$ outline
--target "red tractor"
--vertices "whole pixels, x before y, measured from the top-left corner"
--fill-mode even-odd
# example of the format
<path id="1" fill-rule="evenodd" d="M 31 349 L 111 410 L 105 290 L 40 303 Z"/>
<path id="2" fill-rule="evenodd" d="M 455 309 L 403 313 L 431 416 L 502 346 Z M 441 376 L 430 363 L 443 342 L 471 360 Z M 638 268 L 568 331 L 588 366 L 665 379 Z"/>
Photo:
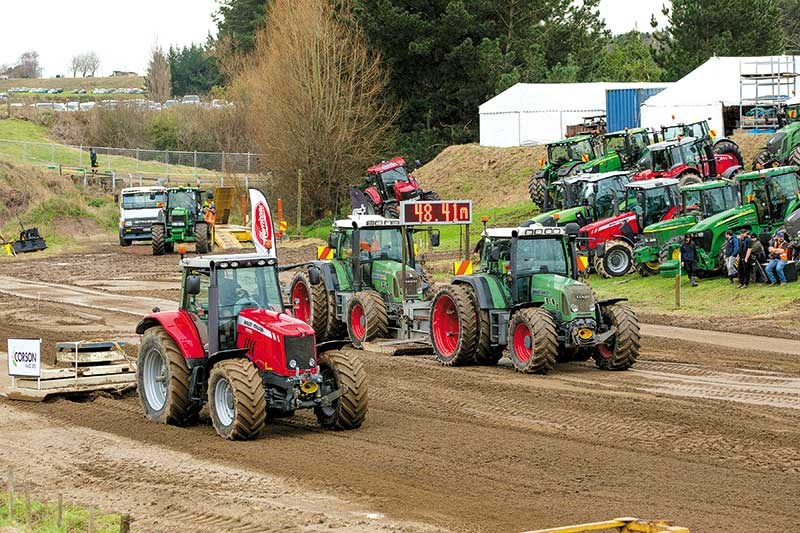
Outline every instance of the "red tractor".
<path id="1" fill-rule="evenodd" d="M 620 205 L 622 213 L 583 226 L 580 231 L 578 241 L 580 251 L 588 255 L 591 264 L 597 273 L 605 277 L 615 277 L 625 275 L 633 265 L 633 248 L 637 236 L 641 234 L 644 228 L 659 221 L 673 219 L 679 212 L 681 203 L 678 180 L 670 178 L 657 178 L 644 181 L 636 181 L 626 184 L 625 200 Z"/>
<path id="2" fill-rule="evenodd" d="M 365 179 L 366 183 L 364 191 L 375 213 L 386 218 L 399 218 L 399 202 L 410 200 L 439 200 L 440 196 L 436 192 L 423 190 L 414 177 L 407 172 L 405 159 L 397 157 L 373 166 L 367 169 L 368 174 Z"/>
<path id="3" fill-rule="evenodd" d="M 285 312 L 280 289 L 276 259 L 255 254 L 193 257 L 181 260 L 183 277 L 180 309 L 173 311 L 161 311 L 156 308 L 137 325 L 136 332 L 142 336 L 137 371 L 139 395 L 146 417 L 159 423 L 189 425 L 195 421 L 206 402 L 213 425 L 219 435 L 234 440 L 255 438 L 262 430 L 268 417 L 290 417 L 297 409 L 313 409 L 319 424 L 325 428 L 351 429 L 360 427 L 367 413 L 367 384 L 364 366 L 356 354 L 326 347 L 341 348 L 342 344 L 316 345 L 314 330 L 309 325 Z"/>
<path id="4" fill-rule="evenodd" d="M 658 178 L 677 178 L 681 186 L 699 183 L 706 179 L 715 179 L 720 176 L 729 179 L 742 169 L 743 161 L 738 145 L 727 139 L 718 141 L 713 147 L 704 139 L 692 137 L 684 137 L 649 145 L 647 154 L 639 164 L 643 169 L 634 175 L 634 181 Z"/>

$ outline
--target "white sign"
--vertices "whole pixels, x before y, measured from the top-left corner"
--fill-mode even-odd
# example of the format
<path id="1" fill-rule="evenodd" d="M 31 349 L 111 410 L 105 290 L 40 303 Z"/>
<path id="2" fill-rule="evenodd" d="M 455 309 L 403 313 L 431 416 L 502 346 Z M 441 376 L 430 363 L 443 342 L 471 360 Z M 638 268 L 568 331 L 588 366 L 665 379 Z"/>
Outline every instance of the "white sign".
<path id="1" fill-rule="evenodd" d="M 250 187 L 249 192 L 251 204 L 251 237 L 256 249 L 257 254 L 269 257 L 276 257 L 275 243 L 275 237 L 269 204 L 261 191 Z"/>
<path id="2" fill-rule="evenodd" d="M 41 339 L 14 339 L 8 338 L 8 375 L 15 376 L 40 377 L 41 369 Z"/>

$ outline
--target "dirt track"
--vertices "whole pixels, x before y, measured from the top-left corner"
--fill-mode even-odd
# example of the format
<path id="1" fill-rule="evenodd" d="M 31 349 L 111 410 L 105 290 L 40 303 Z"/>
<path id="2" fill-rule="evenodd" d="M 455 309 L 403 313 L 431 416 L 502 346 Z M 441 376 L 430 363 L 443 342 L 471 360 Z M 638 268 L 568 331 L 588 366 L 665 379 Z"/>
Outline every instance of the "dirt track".
<path id="1" fill-rule="evenodd" d="M 428 356 L 394 357 L 363 352 L 370 378 L 370 414 L 362 430 L 339 433 L 320 431 L 308 416 L 273 423 L 262 438 L 252 443 L 230 443 L 217 437 L 208 422 L 188 429 L 159 426 L 144 420 L 135 397 L 98 397 L 88 402 L 58 400 L 41 404 L 0 403 L 0 461 L 20 463 L 20 445 L 34 449 L 28 468 L 42 486 L 54 484 L 75 499 L 133 513 L 139 530 L 232 530 L 297 529 L 422 529 L 437 527 L 459 530 L 516 531 L 626 515 L 668 518 L 695 531 L 784 531 L 800 519 L 796 498 L 800 488 L 800 355 L 743 350 L 654 337 L 645 339 L 642 358 L 633 371 L 618 373 L 601 372 L 588 364 L 559 365 L 553 374 L 543 377 L 515 374 L 503 359 L 497 368 L 442 369 Z M 16 262 L 3 270 L 3 275 L 92 287 L 111 294 L 139 295 L 143 292 L 124 280 L 177 283 L 176 256 L 152 259 L 136 246 L 119 254 L 113 247 L 95 254 Z M 8 295 L 0 297 L 0 342 L 27 324 L 25 336 L 42 336 L 46 342 L 130 333 L 136 320 L 129 315 L 26 299 L 19 308 Z M 178 292 L 167 283 L 149 294 L 171 300 Z"/>

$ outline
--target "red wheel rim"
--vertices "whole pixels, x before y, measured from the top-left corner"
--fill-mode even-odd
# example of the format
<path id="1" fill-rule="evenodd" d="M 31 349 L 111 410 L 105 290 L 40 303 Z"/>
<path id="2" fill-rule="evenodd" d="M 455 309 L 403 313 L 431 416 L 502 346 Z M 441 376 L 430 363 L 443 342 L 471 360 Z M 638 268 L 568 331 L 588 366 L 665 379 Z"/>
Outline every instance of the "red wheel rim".
<path id="1" fill-rule="evenodd" d="M 528 361 L 532 354 L 533 339 L 529 327 L 524 323 L 518 323 L 514 330 L 513 337 L 514 352 L 519 362 L 524 363 Z"/>
<path id="2" fill-rule="evenodd" d="M 309 324 L 310 324 L 311 314 L 311 304 L 308 290 L 305 283 L 299 282 L 294 285 L 292 292 L 292 299 L 295 317 Z"/>
<path id="3" fill-rule="evenodd" d="M 350 314 L 351 329 L 354 335 L 358 339 L 363 339 L 365 334 L 366 326 L 365 313 L 363 307 L 360 303 L 355 303 L 352 307 Z"/>
<path id="4" fill-rule="evenodd" d="M 613 355 L 613 348 L 606 344 L 601 344 L 599 345 L 598 346 L 598 351 L 601 357 L 605 359 L 610 359 Z"/>
<path id="5" fill-rule="evenodd" d="M 460 324 L 455 303 L 451 297 L 447 295 L 442 295 L 437 300 L 434 305 L 432 320 L 432 332 L 433 341 L 440 355 L 447 357 L 452 356 L 455 352 L 459 343 L 460 333 Z"/>

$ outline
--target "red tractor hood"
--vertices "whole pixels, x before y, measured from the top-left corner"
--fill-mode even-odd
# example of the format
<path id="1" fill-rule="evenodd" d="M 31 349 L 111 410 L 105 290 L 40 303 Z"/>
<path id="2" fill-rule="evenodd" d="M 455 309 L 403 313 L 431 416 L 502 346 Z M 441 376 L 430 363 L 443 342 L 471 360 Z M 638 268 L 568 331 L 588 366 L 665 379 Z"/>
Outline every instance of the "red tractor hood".
<path id="1" fill-rule="evenodd" d="M 636 173 L 633 177 L 633 181 L 641 181 L 653 179 L 663 177 L 663 172 L 657 172 L 650 169 L 646 169 Z"/>
<path id="2" fill-rule="evenodd" d="M 264 309 L 244 309 L 239 314 L 238 322 L 243 326 L 268 336 L 265 332 L 266 330 L 279 336 L 298 336 L 315 335 L 313 328 L 301 320 L 286 314 Z"/>

